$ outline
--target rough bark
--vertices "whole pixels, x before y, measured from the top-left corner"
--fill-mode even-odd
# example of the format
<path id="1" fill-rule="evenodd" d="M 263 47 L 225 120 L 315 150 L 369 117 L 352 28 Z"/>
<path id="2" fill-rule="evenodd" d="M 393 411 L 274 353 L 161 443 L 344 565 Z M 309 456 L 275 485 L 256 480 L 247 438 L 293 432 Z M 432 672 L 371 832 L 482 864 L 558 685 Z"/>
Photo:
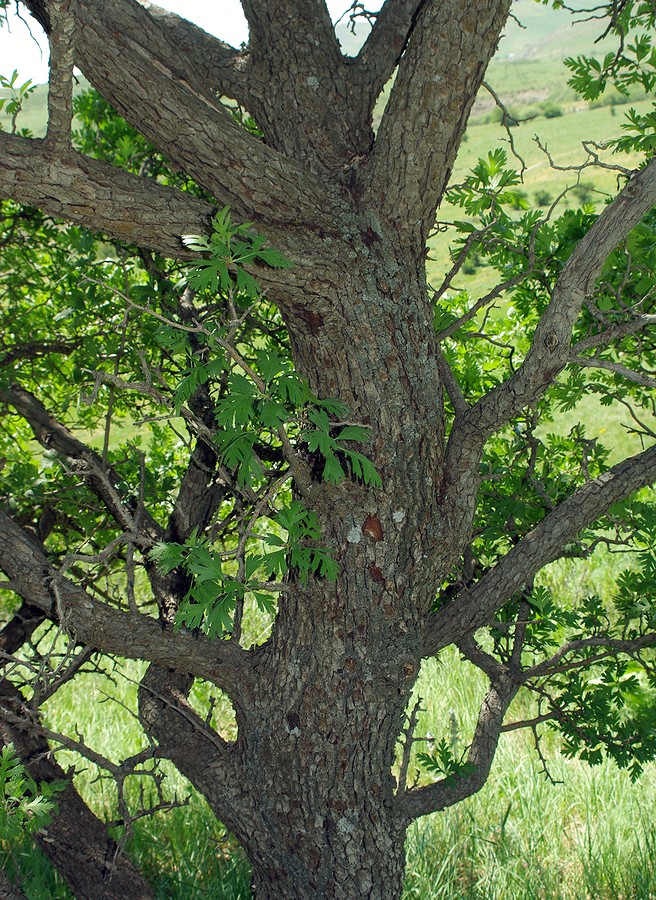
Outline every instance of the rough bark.
<path id="1" fill-rule="evenodd" d="M 0 132 L 0 195 L 30 206 L 36 206 L 53 216 L 71 220 L 121 241 L 137 244 L 174 258 L 191 258 L 191 253 L 181 242 L 181 235 L 206 232 L 214 208 L 188 195 L 129 174 L 104 163 L 73 153 L 54 159 L 44 141 L 30 140 Z"/>
<path id="2" fill-rule="evenodd" d="M 4 870 L 0 870 L 0 900 L 26 900 L 26 896 L 16 885 L 12 884 Z"/>

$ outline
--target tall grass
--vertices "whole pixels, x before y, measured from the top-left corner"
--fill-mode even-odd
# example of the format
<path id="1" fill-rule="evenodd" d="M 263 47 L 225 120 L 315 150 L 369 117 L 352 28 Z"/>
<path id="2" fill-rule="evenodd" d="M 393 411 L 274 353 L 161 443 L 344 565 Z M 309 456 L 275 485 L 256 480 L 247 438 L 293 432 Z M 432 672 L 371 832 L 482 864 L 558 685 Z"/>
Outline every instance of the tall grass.
<path id="1" fill-rule="evenodd" d="M 548 777 L 527 733 L 514 732 L 503 734 L 489 781 L 477 795 L 446 811 L 419 820 L 410 829 L 406 841 L 407 864 L 405 900 L 463 900 L 543 900 L 613 900 L 656 897 L 656 825 L 651 812 L 656 806 L 656 765 L 649 765 L 637 783 L 632 784 L 627 774 L 609 762 L 593 768 L 580 761 L 563 758 L 554 735 L 542 742 Z M 418 689 L 426 709 L 417 731 L 441 725 L 441 736 L 452 729 L 453 709 L 464 709 L 462 731 L 469 734 L 477 701 L 484 687 L 474 672 L 449 649 L 439 662 L 426 664 Z"/>
<path id="2" fill-rule="evenodd" d="M 453 808 L 417 821 L 409 830 L 406 843 L 407 865 L 405 899 L 432 900 L 538 900 L 645 900 L 656 897 L 656 763 L 648 765 L 636 783 L 609 761 L 593 768 L 578 759 L 566 759 L 560 751 L 558 735 L 546 730 L 540 742 L 541 760 L 530 733 L 514 731 L 502 735 L 490 777 L 479 793 Z M 446 649 L 437 660 L 425 661 L 414 696 L 423 698 L 416 735 L 446 737 L 457 754 L 470 739 L 487 682 L 480 672 L 460 658 L 454 647 Z M 572 602 L 592 593 L 608 600 L 619 572 L 628 559 L 599 548 L 587 561 L 564 560 L 547 568 L 541 577 L 556 595 L 568 597 Z M 520 694 L 508 713 L 508 721 L 526 717 L 528 699 Z"/>

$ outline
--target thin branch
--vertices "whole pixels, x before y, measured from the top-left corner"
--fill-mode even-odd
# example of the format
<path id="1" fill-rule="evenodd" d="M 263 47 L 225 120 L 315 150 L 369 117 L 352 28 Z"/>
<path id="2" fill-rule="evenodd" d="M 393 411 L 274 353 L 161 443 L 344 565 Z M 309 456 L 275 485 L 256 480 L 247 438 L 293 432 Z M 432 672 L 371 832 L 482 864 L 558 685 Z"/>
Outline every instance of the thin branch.
<path id="1" fill-rule="evenodd" d="M 54 450 L 76 464 L 76 472 L 84 477 L 91 489 L 102 501 L 118 525 L 132 535 L 132 539 L 143 549 L 150 549 L 155 542 L 162 539 L 163 529 L 150 515 L 140 510 L 140 522 L 136 523 L 134 502 L 124 502 L 117 487 L 122 480 L 111 466 L 107 466 L 99 455 L 80 441 L 64 426 L 55 419 L 32 393 L 16 384 L 7 389 L 0 389 L 0 403 L 9 404 L 28 422 L 40 444 L 47 449 Z"/>
<path id="2" fill-rule="evenodd" d="M 583 301 L 592 289 L 609 254 L 656 203 L 656 159 L 652 159 L 625 187 L 611 204 L 605 208 L 569 258 L 558 280 L 549 305 L 537 327 L 531 347 L 523 363 L 512 378 L 483 397 L 469 413 L 472 423 L 476 420 L 476 429 L 486 437 L 499 426 L 511 420 L 524 406 L 533 404 L 567 362 L 572 328 L 580 312 Z"/>
<path id="3" fill-rule="evenodd" d="M 502 114 L 501 125 L 506 132 L 508 141 L 513 156 L 517 159 L 520 164 L 520 171 L 519 173 L 522 183 L 524 174 L 527 169 L 526 163 L 522 156 L 517 151 L 514 140 L 514 136 L 512 131 L 513 123 L 519 124 L 520 121 L 527 121 L 527 119 L 520 120 L 516 120 L 512 117 L 507 108 L 499 96 L 487 81 L 483 81 L 482 85 L 492 97 L 496 105 Z"/>
<path id="4" fill-rule="evenodd" d="M 187 696 L 192 683 L 190 678 L 173 673 L 157 666 L 150 666 L 141 682 L 139 693 L 139 717 L 145 732 L 159 745 L 159 753 L 172 761 L 176 766 L 203 794 L 217 812 L 221 811 L 222 822 L 229 828 L 238 821 L 243 821 L 243 815 L 256 815 L 257 811 L 251 807 L 251 800 L 245 791 L 240 790 L 242 775 L 235 746 L 224 740 L 210 728 L 188 703 Z M 195 739 L 189 740 L 190 728 Z"/>
<path id="5" fill-rule="evenodd" d="M 656 388 L 656 379 L 652 378 L 641 372 L 635 371 L 620 363 L 598 357 L 585 357 L 573 355 L 570 361 L 584 368 L 597 368 L 612 372 L 636 384 L 652 389 Z"/>
<path id="6" fill-rule="evenodd" d="M 648 633 L 632 639 L 620 639 L 602 636 L 595 636 L 571 641 L 562 647 L 549 658 L 523 671 L 522 678 L 524 682 L 558 672 L 589 666 L 606 658 L 611 655 L 616 656 L 620 654 L 632 655 L 645 648 L 656 646 L 656 633 Z M 568 661 L 564 659 L 571 654 L 595 647 L 603 648 L 606 652 L 575 660 Z"/>
<path id="7" fill-rule="evenodd" d="M 569 360 L 572 330 L 586 297 L 590 294 L 608 256 L 656 203 L 656 159 L 652 159 L 624 188 L 612 203 L 606 207 L 572 253 L 562 271 L 553 292 L 550 304 L 538 323 L 531 346 L 522 364 L 510 378 L 487 393 L 453 424 L 447 448 L 445 508 L 452 510 L 445 518 L 463 533 L 461 515 L 471 516 L 480 477 L 480 460 L 486 440 L 492 433 L 518 416 L 525 407 L 533 407 L 547 388 L 557 377 Z"/>
<path id="8" fill-rule="evenodd" d="M 0 741 L 7 743 L 11 741 L 36 782 L 61 783 L 65 786 L 57 795 L 58 815 L 54 816 L 47 829 L 36 833 L 36 841 L 67 882 L 75 896 L 102 896 L 104 900 L 124 900 L 128 897 L 138 900 L 152 900 L 152 892 L 143 878 L 127 857 L 119 853 L 119 847 L 109 834 L 106 825 L 95 816 L 82 800 L 73 785 L 71 777 L 55 761 L 45 738 L 24 730 L 25 717 L 20 715 L 16 727 L 0 717 Z M 0 697 L 2 705 L 10 704 L 10 709 L 21 709 L 21 697 L 16 687 L 5 680 L 0 685 Z"/>
<path id="9" fill-rule="evenodd" d="M 656 315 L 640 314 L 629 321 L 616 324 L 607 329 L 592 335 L 579 341 L 571 347 L 571 354 L 577 355 L 600 346 L 606 346 L 612 342 L 637 333 L 648 327 L 656 325 Z"/>
<path id="10" fill-rule="evenodd" d="M 405 794 L 407 786 L 407 775 L 411 757 L 412 747 L 415 742 L 414 733 L 417 725 L 419 712 L 421 711 L 422 698 L 418 697 L 416 702 L 412 709 L 407 722 L 407 726 L 404 730 L 404 739 L 402 756 L 399 773 L 397 787 L 397 795 Z"/>
<path id="11" fill-rule="evenodd" d="M 491 681 L 498 677 L 503 670 L 503 665 L 490 654 L 483 650 L 470 634 L 455 643 L 458 649 L 467 660 L 485 673 Z"/>
<path id="12" fill-rule="evenodd" d="M 469 407 L 462 392 L 460 385 L 442 352 L 438 350 L 437 363 L 439 372 L 442 382 L 452 404 L 457 417 L 465 414 Z"/>

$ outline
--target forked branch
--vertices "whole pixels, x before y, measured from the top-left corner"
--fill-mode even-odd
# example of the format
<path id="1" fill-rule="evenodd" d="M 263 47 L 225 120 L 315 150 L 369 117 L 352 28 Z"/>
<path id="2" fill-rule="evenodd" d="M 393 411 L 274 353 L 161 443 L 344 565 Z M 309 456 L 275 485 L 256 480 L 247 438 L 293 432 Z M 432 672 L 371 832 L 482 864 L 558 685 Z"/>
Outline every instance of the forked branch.
<path id="1" fill-rule="evenodd" d="M 500 669 L 490 686 L 481 706 L 473 739 L 466 758 L 467 765 L 473 767 L 471 774 L 455 775 L 428 785 L 406 791 L 398 799 L 401 812 L 410 821 L 423 815 L 442 810 L 460 802 L 480 790 L 487 780 L 496 751 L 505 715 L 520 686 L 519 679 L 504 669 Z"/>

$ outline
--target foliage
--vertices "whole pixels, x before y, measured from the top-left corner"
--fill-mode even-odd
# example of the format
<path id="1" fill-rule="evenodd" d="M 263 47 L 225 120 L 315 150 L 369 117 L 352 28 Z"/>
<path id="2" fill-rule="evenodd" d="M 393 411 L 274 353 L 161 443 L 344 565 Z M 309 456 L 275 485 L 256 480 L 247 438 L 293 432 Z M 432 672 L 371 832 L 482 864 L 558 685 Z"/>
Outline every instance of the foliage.
<path id="1" fill-rule="evenodd" d="M 21 84 L 17 84 L 18 80 L 18 71 L 14 70 L 11 76 L 8 78 L 0 74 L 0 87 L 8 91 L 8 96 L 0 97 L 0 111 L 3 111 L 11 117 L 11 125 L 12 133 L 15 133 L 17 128 L 17 119 L 23 107 L 23 105 L 36 88 L 29 79 Z M 29 136 L 29 132 L 25 130 L 21 130 L 22 136 Z M 0 123 L 0 131 L 3 127 Z"/>
<path id="2" fill-rule="evenodd" d="M 63 785 L 43 783 L 37 785 L 31 777 L 10 743 L 3 746 L 0 750 L 0 841 L 5 842 L 10 846 L 25 835 L 33 834 L 46 826 L 57 811 L 57 805 L 54 799 L 57 792 L 63 790 Z"/>
<path id="3" fill-rule="evenodd" d="M 172 399 L 177 414 L 199 388 L 214 379 L 221 380 L 226 391 L 215 401 L 214 416 L 218 427 L 213 436 L 222 463 L 235 474 L 239 487 L 253 489 L 267 477 L 267 469 L 257 452 L 258 448 L 281 449 L 289 464 L 288 478 L 298 463 L 295 450 L 305 443 L 309 452 L 324 458 L 322 478 L 335 485 L 350 475 L 369 485 L 381 487 L 381 480 L 372 463 L 351 445 L 368 443 L 368 430 L 360 425 L 335 423 L 333 417 L 348 415 L 347 407 L 337 399 L 318 399 L 293 369 L 291 362 L 272 349 L 256 349 L 248 364 L 229 342 L 235 327 L 235 321 L 194 330 L 206 354 L 193 353 L 174 324 L 159 329 L 158 340 L 174 352 L 186 355 L 189 363 Z M 190 577 L 190 588 L 176 616 L 176 624 L 205 630 L 215 638 L 231 630 L 231 615 L 249 592 L 261 609 L 271 614 L 276 610 L 268 585 L 276 579 L 286 579 L 292 572 L 304 585 L 312 574 L 335 581 L 338 571 L 332 550 L 317 545 L 321 535 L 317 517 L 298 500 L 289 500 L 285 475 L 276 470 L 277 479 L 266 495 L 266 516 L 277 531 L 259 531 L 257 511 L 234 550 L 215 551 L 195 530 L 182 544 L 162 543 L 150 552 L 165 574 L 180 566 Z M 233 306 L 235 317 L 250 313 L 263 292 L 249 268 L 259 263 L 279 269 L 290 266 L 285 257 L 264 245 L 264 238 L 254 233 L 250 223 L 234 225 L 227 206 L 214 216 L 212 236 L 187 235 L 182 239 L 189 248 L 207 254 L 177 283 L 180 288 L 188 285 L 194 292 L 222 293 Z"/>
<path id="4" fill-rule="evenodd" d="M 417 760 L 426 772 L 443 777 L 446 785 L 453 786 L 459 778 L 463 778 L 474 773 L 477 768 L 472 764 L 454 758 L 452 750 L 446 739 L 442 738 L 434 747 L 432 751 L 417 754 Z"/>

